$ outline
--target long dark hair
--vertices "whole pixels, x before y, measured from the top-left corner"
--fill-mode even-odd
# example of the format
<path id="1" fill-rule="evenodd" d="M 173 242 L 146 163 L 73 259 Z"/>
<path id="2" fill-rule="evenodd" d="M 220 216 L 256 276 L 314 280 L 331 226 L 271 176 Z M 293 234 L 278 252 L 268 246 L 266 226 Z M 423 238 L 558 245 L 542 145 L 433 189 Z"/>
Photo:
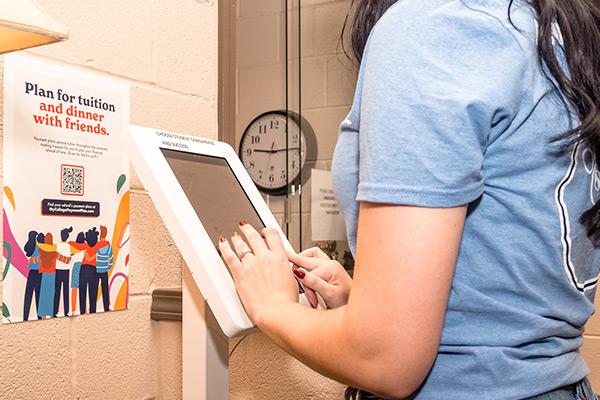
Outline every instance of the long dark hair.
<path id="1" fill-rule="evenodd" d="M 521 0 L 526 2 L 536 11 L 538 24 L 537 48 L 542 69 L 556 88 L 569 116 L 575 112 L 579 125 L 553 138 L 553 142 L 561 141 L 564 150 L 581 143 L 588 144 L 595 155 L 597 165 L 600 170 L 600 7 L 597 0 Z M 345 20 L 341 38 L 342 49 L 347 56 L 360 64 L 367 39 L 374 25 L 379 19 L 397 0 L 352 0 L 350 8 Z M 600 239 L 600 200 L 581 215 L 580 222 L 585 226 L 588 235 L 594 240 Z M 562 50 L 565 54 L 570 76 L 562 69 L 553 41 L 553 32 L 552 25 L 558 23 L 563 39 Z M 508 19 L 514 0 L 509 0 L 507 5 Z"/>
<path id="2" fill-rule="evenodd" d="M 28 234 L 28 240 L 24 246 L 25 255 L 28 257 L 31 257 L 35 251 L 37 238 L 38 234 L 37 232 L 32 230 Z"/>

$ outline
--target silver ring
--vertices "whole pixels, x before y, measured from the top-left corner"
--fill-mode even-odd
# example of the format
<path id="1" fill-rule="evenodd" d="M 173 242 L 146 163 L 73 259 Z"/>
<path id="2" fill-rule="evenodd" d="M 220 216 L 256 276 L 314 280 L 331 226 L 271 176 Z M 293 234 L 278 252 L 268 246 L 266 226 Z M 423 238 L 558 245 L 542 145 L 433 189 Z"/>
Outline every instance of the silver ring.
<path id="1" fill-rule="evenodd" d="M 242 260 L 244 256 L 248 254 L 253 253 L 252 250 L 245 250 L 247 251 L 240 252 L 238 255 L 239 259 Z"/>

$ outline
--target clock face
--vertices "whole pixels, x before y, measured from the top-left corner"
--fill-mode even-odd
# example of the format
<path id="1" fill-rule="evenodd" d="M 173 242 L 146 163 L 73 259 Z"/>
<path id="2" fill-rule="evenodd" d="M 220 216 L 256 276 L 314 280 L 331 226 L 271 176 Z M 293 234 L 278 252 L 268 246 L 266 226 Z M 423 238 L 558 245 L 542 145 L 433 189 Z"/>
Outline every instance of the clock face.
<path id="1" fill-rule="evenodd" d="M 287 184 L 292 182 L 299 174 L 306 160 L 307 153 L 306 148 L 306 139 L 296 120 L 288 117 L 288 136 L 286 149 L 286 114 L 277 112 L 262 114 L 248 126 L 240 144 L 240 157 L 244 166 L 257 186 L 265 191 L 275 191 L 287 188 Z M 289 180 L 286 175 L 286 157 L 288 166 Z"/>

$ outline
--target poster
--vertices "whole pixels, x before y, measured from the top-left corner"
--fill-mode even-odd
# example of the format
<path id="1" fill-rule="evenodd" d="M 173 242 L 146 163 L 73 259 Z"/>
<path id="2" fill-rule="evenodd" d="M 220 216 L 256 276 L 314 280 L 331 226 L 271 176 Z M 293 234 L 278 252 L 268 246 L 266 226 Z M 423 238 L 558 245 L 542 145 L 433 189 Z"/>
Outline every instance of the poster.
<path id="1" fill-rule="evenodd" d="M 129 163 L 123 145 L 129 122 L 129 88 L 126 83 L 99 75 L 50 63 L 37 58 L 12 54 L 4 57 L 3 260 L 3 287 L 2 322 L 11 323 L 128 309 L 129 220 Z"/>
<path id="2" fill-rule="evenodd" d="M 311 174 L 311 217 L 312 241 L 327 241 L 334 240 L 343 241 L 347 240 L 344 220 L 338 207 L 333 189 L 331 171 L 312 169 Z"/>

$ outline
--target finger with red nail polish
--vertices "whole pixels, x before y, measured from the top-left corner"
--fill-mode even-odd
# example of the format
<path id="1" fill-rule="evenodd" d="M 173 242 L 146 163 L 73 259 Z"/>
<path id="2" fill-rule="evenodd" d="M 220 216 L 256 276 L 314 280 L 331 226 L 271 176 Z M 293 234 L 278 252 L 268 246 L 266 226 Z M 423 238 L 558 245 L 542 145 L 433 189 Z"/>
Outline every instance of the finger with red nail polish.
<path id="1" fill-rule="evenodd" d="M 303 270 L 296 268 L 294 268 L 293 271 L 294 275 L 299 279 L 304 279 L 305 275 L 305 272 Z"/>

